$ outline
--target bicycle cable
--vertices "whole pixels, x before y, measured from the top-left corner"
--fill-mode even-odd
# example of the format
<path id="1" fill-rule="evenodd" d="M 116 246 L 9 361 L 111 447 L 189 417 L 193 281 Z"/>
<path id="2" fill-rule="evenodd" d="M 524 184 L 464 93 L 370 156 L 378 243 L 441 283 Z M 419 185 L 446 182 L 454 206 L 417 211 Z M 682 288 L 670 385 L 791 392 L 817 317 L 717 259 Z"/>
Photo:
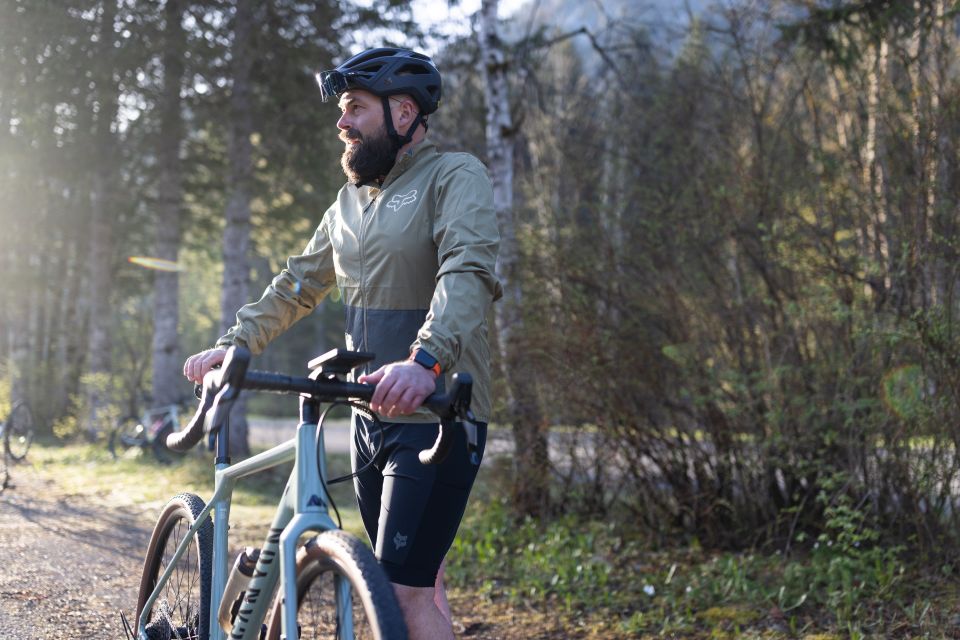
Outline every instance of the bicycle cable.
<path id="1" fill-rule="evenodd" d="M 327 485 L 337 484 L 356 477 L 372 466 L 376 461 L 384 438 L 383 434 L 384 426 L 375 413 L 368 410 L 365 406 L 353 401 L 345 400 L 331 402 L 322 412 L 318 424 L 317 449 L 318 465 L 319 463 L 319 449 L 323 436 L 323 425 L 329 412 L 336 406 L 348 406 L 373 422 L 377 429 L 378 441 L 368 462 L 359 469 L 339 477 L 326 481 L 320 476 L 324 491 L 333 509 L 337 519 L 338 527 L 342 528 L 341 516 Z"/>

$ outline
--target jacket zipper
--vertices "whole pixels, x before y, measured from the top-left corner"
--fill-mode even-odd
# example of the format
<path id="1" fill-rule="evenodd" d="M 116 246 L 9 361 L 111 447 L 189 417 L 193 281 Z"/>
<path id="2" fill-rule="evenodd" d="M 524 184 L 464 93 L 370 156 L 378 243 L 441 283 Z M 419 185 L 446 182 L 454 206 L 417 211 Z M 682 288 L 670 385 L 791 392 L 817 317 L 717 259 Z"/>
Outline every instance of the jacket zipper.
<path id="1" fill-rule="evenodd" d="M 365 292 L 365 265 L 364 242 L 364 234 L 368 218 L 372 217 L 371 208 L 374 204 L 382 191 L 380 191 L 371 200 L 362 211 L 359 237 L 358 241 L 360 257 L 360 291 L 362 322 L 362 345 L 361 350 L 368 351 L 369 347 L 367 332 L 367 308 Z"/>

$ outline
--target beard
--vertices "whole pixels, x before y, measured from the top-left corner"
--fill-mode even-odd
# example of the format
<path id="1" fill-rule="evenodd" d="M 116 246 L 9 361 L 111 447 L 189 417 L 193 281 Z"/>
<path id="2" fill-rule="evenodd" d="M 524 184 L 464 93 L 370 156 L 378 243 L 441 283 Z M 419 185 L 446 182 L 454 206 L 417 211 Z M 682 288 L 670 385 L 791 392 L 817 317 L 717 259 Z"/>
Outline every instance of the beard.
<path id="1" fill-rule="evenodd" d="M 399 148 L 396 143 L 387 133 L 385 127 L 381 126 L 379 130 L 370 135 L 365 136 L 356 129 L 348 129 L 341 135 L 341 139 L 356 139 L 360 140 L 359 144 L 347 145 L 341 157 L 341 166 L 348 180 L 355 185 L 359 186 L 377 181 L 386 175 L 394 165 Z"/>

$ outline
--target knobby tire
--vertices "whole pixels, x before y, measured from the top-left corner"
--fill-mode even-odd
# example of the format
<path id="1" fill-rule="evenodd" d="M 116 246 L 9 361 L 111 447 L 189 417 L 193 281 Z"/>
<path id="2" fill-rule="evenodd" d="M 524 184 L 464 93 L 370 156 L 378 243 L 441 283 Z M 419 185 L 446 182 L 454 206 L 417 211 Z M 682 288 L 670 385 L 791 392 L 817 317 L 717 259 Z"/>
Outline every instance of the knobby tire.
<path id="1" fill-rule="evenodd" d="M 151 610 L 146 612 L 147 628 L 170 625 L 175 632 L 171 637 L 195 640 L 209 640 L 209 622 L 213 526 L 209 517 L 201 526 Z M 193 494 L 182 493 L 170 500 L 163 510 L 154 529 L 149 543 L 140 584 L 136 613 L 138 621 L 146 602 L 181 541 L 196 521 L 205 505 L 202 499 Z"/>
<path id="2" fill-rule="evenodd" d="M 336 638 L 340 640 L 406 640 L 407 633 L 400 608 L 391 585 L 372 553 L 359 539 L 343 531 L 336 530 L 325 532 L 308 541 L 300 550 L 297 557 L 298 624 L 301 640 L 314 640 Z M 347 637 L 338 633 L 337 613 L 334 595 L 335 578 L 343 579 L 350 583 L 353 607 L 354 636 Z M 278 594 L 275 600 L 266 635 L 268 640 L 279 640 L 281 633 L 281 606 L 282 594 Z"/>

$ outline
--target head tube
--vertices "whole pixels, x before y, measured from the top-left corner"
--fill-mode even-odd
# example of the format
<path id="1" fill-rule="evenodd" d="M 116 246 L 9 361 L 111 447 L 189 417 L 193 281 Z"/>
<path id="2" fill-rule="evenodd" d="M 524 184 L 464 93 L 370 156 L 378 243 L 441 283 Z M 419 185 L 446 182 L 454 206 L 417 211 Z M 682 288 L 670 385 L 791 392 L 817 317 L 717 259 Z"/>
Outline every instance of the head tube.
<path id="1" fill-rule="evenodd" d="M 321 91 L 321 98 L 324 103 L 331 98 L 338 98 L 348 87 L 347 78 L 343 73 L 337 70 L 329 70 L 316 73 L 315 77 Z"/>

